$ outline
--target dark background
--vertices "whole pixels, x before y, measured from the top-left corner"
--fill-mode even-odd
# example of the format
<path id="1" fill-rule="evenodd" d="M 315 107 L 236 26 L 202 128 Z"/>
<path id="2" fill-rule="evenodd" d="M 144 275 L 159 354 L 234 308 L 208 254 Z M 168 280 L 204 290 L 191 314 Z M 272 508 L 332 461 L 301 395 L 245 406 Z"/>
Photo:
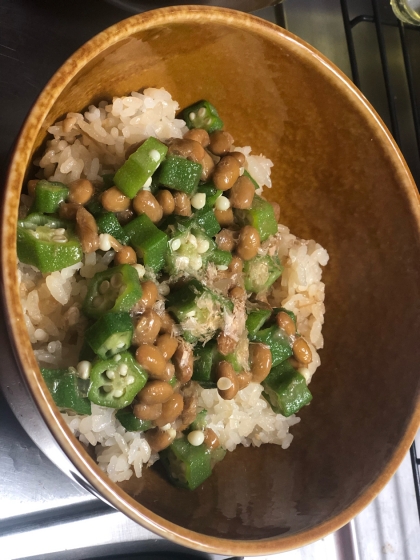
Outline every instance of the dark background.
<path id="1" fill-rule="evenodd" d="M 0 0 L 0 168 L 3 174 L 11 147 L 30 108 L 47 82 L 54 73 L 71 54 L 93 36 L 109 26 L 129 16 L 130 13 L 99 0 Z"/>

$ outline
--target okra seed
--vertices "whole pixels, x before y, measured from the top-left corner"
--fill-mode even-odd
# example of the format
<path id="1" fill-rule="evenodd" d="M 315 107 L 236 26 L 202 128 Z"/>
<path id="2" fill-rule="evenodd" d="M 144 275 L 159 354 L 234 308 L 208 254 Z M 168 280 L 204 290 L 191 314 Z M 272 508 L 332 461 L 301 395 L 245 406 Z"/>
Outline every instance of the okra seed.
<path id="1" fill-rule="evenodd" d="M 67 241 L 67 239 L 63 237 L 53 237 L 53 241 L 57 243 L 66 243 Z"/>
<path id="2" fill-rule="evenodd" d="M 212 121 L 210 120 L 212 119 L 208 118 L 205 120 L 205 124 L 210 125 Z"/>
<path id="3" fill-rule="evenodd" d="M 131 375 L 127 377 L 127 385 L 130 385 L 134 383 L 135 382 L 135 378 Z"/>
<path id="4" fill-rule="evenodd" d="M 170 438 L 173 439 L 176 437 L 176 430 L 174 428 L 170 428 L 167 432 Z"/>
<path id="5" fill-rule="evenodd" d="M 93 306 L 97 308 L 101 307 L 104 301 L 104 298 L 101 296 L 96 296 L 92 301 Z"/>
<path id="6" fill-rule="evenodd" d="M 107 251 L 111 250 L 110 235 L 108 234 L 100 234 L 99 237 L 99 249 L 106 252 Z"/>
<path id="7" fill-rule="evenodd" d="M 232 387 L 233 384 L 231 380 L 226 377 L 222 377 L 217 381 L 217 385 L 218 389 L 225 391 Z"/>
<path id="8" fill-rule="evenodd" d="M 120 389 L 118 389 L 114 391 L 113 395 L 115 398 L 119 398 L 123 396 L 124 392 L 124 390 Z"/>
<path id="9" fill-rule="evenodd" d="M 110 281 L 111 285 L 115 288 L 119 288 L 122 284 L 123 278 L 121 274 L 119 273 L 113 275 Z"/>
<path id="10" fill-rule="evenodd" d="M 112 379 L 111 380 L 115 379 L 115 371 L 113 370 L 107 370 L 106 373 L 106 377 L 107 375 L 108 379 Z"/>
<path id="11" fill-rule="evenodd" d="M 208 240 L 204 239 L 199 239 L 197 242 L 197 252 L 201 254 L 206 253 L 209 249 L 210 245 Z"/>
<path id="12" fill-rule="evenodd" d="M 100 294 L 105 294 L 108 290 L 110 286 L 110 282 L 106 280 L 104 280 L 100 285 L 98 290 Z"/>
<path id="13" fill-rule="evenodd" d="M 189 115 L 190 120 L 194 121 L 196 118 L 196 114 L 193 112 L 192 111 Z"/>
<path id="14" fill-rule="evenodd" d="M 58 228 L 55 230 L 55 234 L 58 235 L 64 235 L 66 230 L 64 229 L 66 228 Z"/>
<path id="15" fill-rule="evenodd" d="M 178 237 L 177 239 L 174 239 L 171 243 L 171 248 L 173 251 L 177 251 L 181 246 L 181 241 Z"/>
<path id="16" fill-rule="evenodd" d="M 117 373 L 121 376 L 126 376 L 128 372 L 128 366 L 125 364 L 120 364 L 117 369 Z"/>
<path id="17" fill-rule="evenodd" d="M 172 424 L 168 423 L 166 424 L 160 428 L 163 431 L 167 431 L 171 429 L 171 425 Z"/>
<path id="18" fill-rule="evenodd" d="M 199 109 L 198 114 L 199 117 L 204 117 L 206 114 L 206 109 L 203 107 Z"/>
<path id="19" fill-rule="evenodd" d="M 204 193 L 196 193 L 191 199 L 191 205 L 196 209 L 201 209 L 205 206 L 206 202 L 206 194 Z"/>
<path id="20" fill-rule="evenodd" d="M 202 267 L 202 259 L 200 255 L 194 255 L 190 257 L 190 261 L 189 263 L 192 270 L 197 271 Z"/>
<path id="21" fill-rule="evenodd" d="M 184 256 L 180 257 L 179 256 L 176 260 L 176 266 L 179 270 L 183 270 L 187 268 L 189 266 L 189 262 L 190 260 L 188 257 Z"/>
<path id="22" fill-rule="evenodd" d="M 123 342 L 121 342 L 117 344 L 117 348 L 120 349 L 124 348 L 125 347 L 125 343 Z"/>
<path id="23" fill-rule="evenodd" d="M 91 368 L 92 367 L 90 362 L 85 360 L 78 363 L 76 368 L 78 375 L 81 379 L 88 379 L 90 374 Z"/>
<path id="24" fill-rule="evenodd" d="M 217 265 L 216 269 L 220 271 L 224 271 L 228 270 L 228 266 L 224 265 Z"/>
<path id="25" fill-rule="evenodd" d="M 145 268 L 143 265 L 139 264 L 134 264 L 133 267 L 137 271 L 139 278 L 140 279 L 142 279 L 144 277 L 145 273 Z"/>
<path id="26" fill-rule="evenodd" d="M 149 153 L 149 157 L 154 161 L 156 162 L 159 161 L 160 157 L 160 155 L 158 151 L 156 150 L 151 150 Z"/>
<path id="27" fill-rule="evenodd" d="M 196 315 L 196 311 L 194 310 L 191 311 L 187 313 L 186 312 L 186 317 L 191 318 L 189 317 L 194 317 Z"/>
<path id="28" fill-rule="evenodd" d="M 121 356 L 120 354 L 116 354 L 114 357 L 114 361 L 117 362 L 119 362 L 121 360 Z"/>
<path id="29" fill-rule="evenodd" d="M 108 384 L 102 387 L 105 392 L 110 393 L 113 389 L 112 385 Z"/>
<path id="30" fill-rule="evenodd" d="M 194 430 L 188 434 L 187 438 L 190 444 L 194 446 L 200 446 L 204 441 L 204 434 L 202 431 L 198 430 Z"/>
<path id="31" fill-rule="evenodd" d="M 228 210 L 230 206 L 230 202 L 228 198 L 223 196 L 220 196 L 216 201 L 215 206 L 218 210 L 222 210 L 223 211 Z"/>
<path id="32" fill-rule="evenodd" d="M 188 237 L 188 242 L 196 248 L 197 248 L 197 241 L 196 237 L 192 234 L 191 233 Z"/>
<path id="33" fill-rule="evenodd" d="M 167 296 L 170 292 L 170 288 L 168 284 L 166 283 L 160 283 L 158 288 L 159 294 L 163 296 Z"/>

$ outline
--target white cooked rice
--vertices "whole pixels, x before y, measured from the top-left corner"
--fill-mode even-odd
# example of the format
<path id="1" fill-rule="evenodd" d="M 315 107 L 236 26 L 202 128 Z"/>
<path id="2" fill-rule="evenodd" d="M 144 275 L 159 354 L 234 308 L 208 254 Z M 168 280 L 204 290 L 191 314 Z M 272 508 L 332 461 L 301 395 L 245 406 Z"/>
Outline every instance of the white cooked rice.
<path id="1" fill-rule="evenodd" d="M 186 130 L 184 121 L 174 118 L 179 106 L 164 89 L 149 88 L 142 93 L 133 92 L 130 96 L 113 99 L 112 103 L 102 102 L 96 107 L 91 105 L 85 114 L 71 113 L 48 130 L 55 138 L 49 141 L 44 156 L 37 162 L 41 168 L 38 177 L 68 183 L 79 178 L 99 180 L 103 174 L 115 171 L 125 161 L 125 151 L 132 145 L 150 136 L 163 140 L 173 137 L 182 137 Z M 29 265 L 19 264 L 21 298 L 25 321 L 36 358 L 42 367 L 74 367 L 82 342 L 86 321 L 80 311 L 87 288 L 87 282 L 96 273 L 106 269 L 113 258 L 113 251 L 109 251 L 101 257 L 95 253 L 84 255 L 83 261 L 58 272 L 44 275 Z M 290 233 L 287 227 L 280 225 L 278 235 L 279 255 L 284 265 L 284 272 L 275 286 L 274 298 L 277 304 L 294 312 L 297 318 L 298 330 L 307 340 L 312 350 L 313 360 L 309 367 L 299 369 L 308 384 L 321 361 L 316 350 L 323 347 L 322 326 L 324 319 L 324 285 L 321 280 L 322 268 L 328 261 L 328 253 L 317 242 L 300 240 Z M 274 413 L 261 394 L 262 386 L 252 382 L 231 401 L 222 400 L 215 389 L 203 389 L 196 384 L 190 389 L 197 393 L 200 407 L 206 409 L 208 426 L 216 432 L 223 446 L 231 452 L 238 444 L 259 446 L 263 443 L 275 443 L 286 449 L 294 438 L 288 429 L 301 420 L 294 415 L 288 418 Z M 127 432 L 115 418 L 115 410 L 92 404 L 92 416 L 61 413 L 72 431 L 83 444 L 94 446 L 99 466 L 116 482 L 128 480 L 134 472 L 137 477 L 141 476 L 143 464 L 150 465 L 159 458 L 152 452 L 142 433 Z M 251 147 L 236 148 L 246 156 L 246 167 L 261 187 L 271 187 L 270 173 L 272 162 L 262 156 L 251 155 Z M 32 201 L 22 195 L 22 213 L 26 211 Z"/>

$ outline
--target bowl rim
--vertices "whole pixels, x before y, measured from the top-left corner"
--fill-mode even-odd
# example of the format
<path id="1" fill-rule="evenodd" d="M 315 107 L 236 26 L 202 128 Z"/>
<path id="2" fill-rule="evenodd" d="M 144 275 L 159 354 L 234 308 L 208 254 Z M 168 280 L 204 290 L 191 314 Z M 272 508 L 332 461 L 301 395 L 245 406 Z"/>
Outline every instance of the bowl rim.
<path id="1" fill-rule="evenodd" d="M 27 333 L 19 300 L 16 246 L 16 225 L 19 194 L 34 141 L 47 114 L 65 85 L 90 61 L 107 48 L 127 38 L 134 33 L 170 23 L 177 23 L 210 21 L 238 29 L 253 31 L 280 45 L 288 44 L 288 48 L 315 66 L 326 78 L 335 82 L 341 93 L 347 97 L 375 130 L 376 136 L 388 158 L 392 161 L 400 187 L 405 193 L 420 236 L 420 206 L 416 187 L 407 165 L 397 145 L 379 116 L 364 96 L 336 66 L 315 49 L 291 33 L 258 17 L 233 10 L 208 6 L 178 6 L 153 10 L 129 17 L 96 35 L 73 54 L 55 73 L 36 100 L 22 127 L 11 157 L 3 194 L 1 235 L 2 293 L 6 314 L 6 324 L 16 360 L 33 400 L 48 428 L 67 457 L 104 500 L 144 527 L 180 545 L 205 552 L 235 556 L 279 553 L 304 546 L 322 538 L 346 524 L 375 498 L 398 468 L 408 450 L 420 424 L 420 395 L 404 434 L 387 465 L 374 481 L 342 512 L 314 527 L 289 536 L 284 534 L 273 538 L 252 541 L 225 539 L 198 533 L 177 525 L 157 515 L 141 505 L 108 479 L 73 435 L 61 417 L 42 379 Z"/>

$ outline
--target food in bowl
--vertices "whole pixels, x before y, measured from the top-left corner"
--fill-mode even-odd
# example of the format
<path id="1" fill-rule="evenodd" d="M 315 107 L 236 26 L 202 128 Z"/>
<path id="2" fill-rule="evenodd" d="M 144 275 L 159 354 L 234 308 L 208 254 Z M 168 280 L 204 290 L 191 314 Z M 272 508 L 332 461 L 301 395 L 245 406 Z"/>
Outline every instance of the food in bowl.
<path id="1" fill-rule="evenodd" d="M 287 449 L 293 439 L 288 429 L 299 421 L 295 414 L 313 398 L 307 386 L 320 363 L 317 351 L 323 344 L 324 287 L 321 267 L 328 263 L 328 254 L 317 242 L 300 240 L 278 223 L 280 207 L 261 196 L 263 187 L 270 187 L 271 160 L 251 154 L 250 147 L 236 147 L 217 111 L 208 101 L 201 101 L 176 114 L 178 106 L 167 91 L 151 88 L 90 107 L 84 114 L 70 113 L 48 130 L 54 137 L 36 163 L 41 169 L 22 198 L 18 228 L 18 249 L 21 299 L 29 336 L 46 384 L 70 428 L 83 444 L 94 446 L 98 463 L 113 481 L 120 482 L 142 474 L 143 464 L 150 465 L 160 458 L 174 484 L 193 490 L 209 476 L 214 465 L 239 444 L 247 446 L 273 442 Z"/>

